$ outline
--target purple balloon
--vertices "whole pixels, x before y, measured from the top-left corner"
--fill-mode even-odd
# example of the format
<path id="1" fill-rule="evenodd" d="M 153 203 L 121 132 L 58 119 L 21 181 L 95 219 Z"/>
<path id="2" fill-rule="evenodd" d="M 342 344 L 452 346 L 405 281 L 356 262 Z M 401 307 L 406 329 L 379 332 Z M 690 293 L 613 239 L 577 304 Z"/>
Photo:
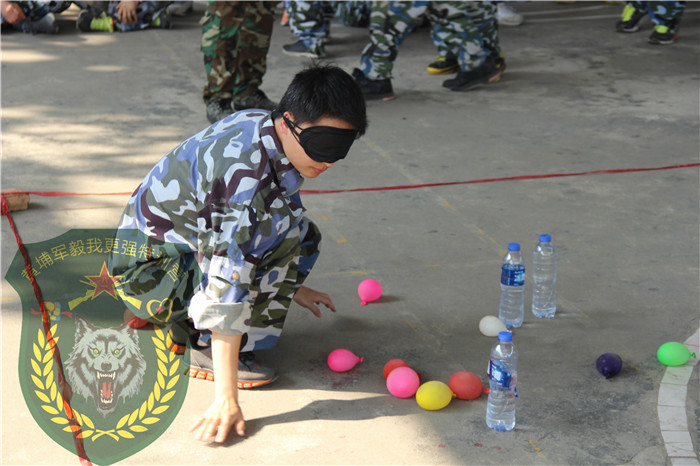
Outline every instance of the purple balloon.
<path id="1" fill-rule="evenodd" d="M 620 356 L 614 353 L 606 353 L 600 356 L 599 356 L 596 362 L 596 367 L 599 373 L 603 375 L 608 379 L 614 376 L 619 373 L 622 367 L 622 360 Z"/>

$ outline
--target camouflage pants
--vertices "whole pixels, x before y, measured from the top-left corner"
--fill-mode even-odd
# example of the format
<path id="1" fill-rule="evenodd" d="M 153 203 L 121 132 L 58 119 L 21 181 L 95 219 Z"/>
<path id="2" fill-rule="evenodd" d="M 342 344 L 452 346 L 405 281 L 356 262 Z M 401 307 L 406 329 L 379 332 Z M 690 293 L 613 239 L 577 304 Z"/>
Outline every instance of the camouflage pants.
<path id="1" fill-rule="evenodd" d="M 632 6 L 638 11 L 648 14 L 653 23 L 659 25 L 669 27 L 673 32 L 678 29 L 686 4 L 684 1 L 628 1 L 627 4 Z"/>
<path id="2" fill-rule="evenodd" d="M 99 13 L 104 12 L 113 19 L 115 31 L 126 32 L 145 29 L 151 26 L 153 22 L 164 8 L 167 2 L 153 1 L 145 1 L 139 2 L 136 12 L 138 18 L 134 23 L 127 25 L 119 21 L 117 7 L 120 1 L 94 1 L 88 2 L 88 9 L 95 11 Z"/>
<path id="3" fill-rule="evenodd" d="M 203 91 L 203 98 L 206 103 L 215 98 L 235 98 L 244 97 L 252 93 L 260 87 L 266 70 L 266 62 L 274 20 L 273 13 L 274 2 L 250 1 L 224 2 L 210 1 L 201 22 L 202 28 L 202 39 L 201 44 L 207 81 Z"/>
<path id="4" fill-rule="evenodd" d="M 454 57 L 458 59 L 462 71 L 478 68 L 490 55 L 500 55 L 497 24 L 495 17 L 495 6 L 490 2 L 430 2 L 426 1 L 406 2 L 373 2 L 370 23 L 370 42 L 363 50 L 361 60 L 361 69 L 368 78 L 373 80 L 391 78 L 393 63 L 397 58 L 399 46 L 416 26 L 421 15 L 426 14 L 432 26 L 431 37 L 437 46 L 439 55 Z"/>
<path id="5" fill-rule="evenodd" d="M 285 7 L 289 16 L 290 30 L 295 37 L 304 41 L 305 45 L 311 49 L 317 49 L 322 46 L 324 38 L 329 34 L 330 26 L 330 20 L 335 16 L 341 24 L 351 27 L 366 27 L 369 21 L 370 7 L 370 2 L 362 1 L 334 1 L 330 2 L 316 1 L 285 1 Z"/>
<path id="6" fill-rule="evenodd" d="M 116 287 L 123 302 L 134 315 L 150 322 L 166 325 L 182 323 L 187 317 L 187 309 L 189 301 L 206 279 L 200 271 L 195 254 L 178 245 L 168 244 L 156 244 L 142 233 L 132 230 L 117 230 L 117 241 L 122 244 L 134 243 L 130 247 L 120 246 L 119 251 L 138 251 L 146 248 L 152 260 L 146 260 L 135 253 L 131 255 L 113 252 L 109 260 L 109 267 L 114 276 L 120 277 Z M 250 286 L 248 299 L 252 307 L 249 331 L 242 337 L 241 352 L 273 347 L 282 331 L 287 312 L 297 289 L 302 285 L 318 258 L 321 234 L 314 223 L 304 218 L 297 229 L 292 229 L 255 267 L 255 277 Z"/>

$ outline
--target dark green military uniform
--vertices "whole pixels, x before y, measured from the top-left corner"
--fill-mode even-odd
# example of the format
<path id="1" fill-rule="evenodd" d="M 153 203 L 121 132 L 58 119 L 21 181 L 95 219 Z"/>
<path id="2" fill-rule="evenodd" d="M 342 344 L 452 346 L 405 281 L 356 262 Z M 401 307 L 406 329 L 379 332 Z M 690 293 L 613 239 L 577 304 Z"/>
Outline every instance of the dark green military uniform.
<path id="1" fill-rule="evenodd" d="M 204 58 L 204 63 L 207 81 L 202 95 L 206 103 L 216 98 L 232 99 L 238 101 L 253 93 L 261 86 L 263 77 L 266 71 L 266 60 L 274 21 L 273 8 L 276 2 L 248 1 L 222 2 L 210 1 L 201 22 L 203 28 L 201 48 Z"/>

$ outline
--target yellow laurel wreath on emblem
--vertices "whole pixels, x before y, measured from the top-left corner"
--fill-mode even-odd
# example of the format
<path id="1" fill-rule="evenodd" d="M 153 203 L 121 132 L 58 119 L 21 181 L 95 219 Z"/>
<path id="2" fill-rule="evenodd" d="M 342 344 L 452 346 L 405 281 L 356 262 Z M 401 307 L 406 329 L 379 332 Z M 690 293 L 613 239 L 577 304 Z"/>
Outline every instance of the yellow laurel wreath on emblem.
<path id="1" fill-rule="evenodd" d="M 155 347 L 158 369 L 153 389 L 141 406 L 130 413 L 123 416 L 113 428 L 106 430 L 98 428 L 88 416 L 80 413 L 70 407 L 69 403 L 63 399 L 54 376 L 54 365 L 53 352 L 59 337 L 48 340 L 39 328 L 37 341 L 33 345 L 33 356 L 30 360 L 33 372 L 31 378 L 37 388 L 33 391 L 41 402 L 40 407 L 52 416 L 49 420 L 60 425 L 67 425 L 62 429 L 67 432 L 75 432 L 79 430 L 78 438 L 91 438 L 93 442 L 105 434 L 117 441 L 121 438 L 134 439 L 136 434 L 148 431 L 148 427 L 157 423 L 161 420 L 159 416 L 170 408 L 168 403 L 176 393 L 175 387 L 180 377 L 178 373 L 180 359 L 176 359 L 176 353 L 168 350 L 165 343 L 166 336 L 161 327 L 154 326 L 155 336 L 151 337 Z M 55 335 L 57 323 L 50 328 L 50 334 Z M 77 421 L 77 425 L 69 425 L 72 418 Z"/>

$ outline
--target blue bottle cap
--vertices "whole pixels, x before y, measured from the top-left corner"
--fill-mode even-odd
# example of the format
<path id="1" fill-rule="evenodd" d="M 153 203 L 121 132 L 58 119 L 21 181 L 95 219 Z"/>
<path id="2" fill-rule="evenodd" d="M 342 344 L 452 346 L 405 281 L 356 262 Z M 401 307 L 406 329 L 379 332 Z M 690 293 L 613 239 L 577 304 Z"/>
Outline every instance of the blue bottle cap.
<path id="1" fill-rule="evenodd" d="M 541 234 L 539 237 L 539 241 L 542 242 L 551 242 L 551 235 L 549 234 Z"/>
<path id="2" fill-rule="evenodd" d="M 498 337 L 499 337 L 499 341 L 503 341 L 505 342 L 512 341 L 512 333 L 507 331 L 501 331 L 503 332 L 499 332 Z"/>
<path id="3" fill-rule="evenodd" d="M 520 251 L 521 248 L 519 243 L 509 243 L 508 246 L 508 250 L 511 251 Z"/>

